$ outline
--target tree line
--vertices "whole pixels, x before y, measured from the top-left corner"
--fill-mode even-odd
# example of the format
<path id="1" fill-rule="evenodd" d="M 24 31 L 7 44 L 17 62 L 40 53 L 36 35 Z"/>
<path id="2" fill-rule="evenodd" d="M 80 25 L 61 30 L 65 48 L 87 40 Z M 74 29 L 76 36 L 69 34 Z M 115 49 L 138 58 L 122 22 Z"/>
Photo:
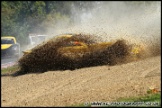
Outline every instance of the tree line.
<path id="1" fill-rule="evenodd" d="M 39 33 L 46 33 L 47 27 L 51 27 L 52 28 L 56 26 L 58 21 L 68 22 L 68 24 L 73 24 L 76 19 L 75 16 L 79 16 L 79 13 L 76 12 L 80 11 L 81 13 L 81 11 L 85 12 L 89 11 L 93 8 L 99 7 L 99 4 L 102 8 L 102 5 L 106 4 L 106 5 L 110 3 L 111 2 L 88 1 L 1 1 L 1 36 L 15 36 L 20 44 L 28 44 L 27 38 L 28 38 L 29 33 L 32 33 L 37 31 Z M 152 4 L 152 2 L 141 2 L 134 1 L 130 2 L 126 1 L 125 4 L 138 7 L 140 4 L 144 4 L 149 5 L 147 4 Z M 76 14 L 77 15 L 73 15 L 75 10 Z M 81 19 L 77 19 L 78 22 Z M 71 8 L 74 7 L 76 8 Z"/>
<path id="2" fill-rule="evenodd" d="M 46 31 L 46 26 L 51 24 L 52 23 L 54 26 L 56 22 L 61 19 L 65 20 L 69 19 L 67 20 L 71 23 L 73 22 L 73 18 L 71 16 L 71 6 L 74 6 L 80 9 L 84 7 L 84 8 L 88 9 L 93 3 L 89 2 L 73 1 L 2 1 L 1 4 L 1 36 L 15 36 L 20 44 L 27 44 L 28 42 L 26 41 L 28 37 L 29 33 L 32 33 L 36 31 L 35 29 L 37 28 L 39 33 L 45 33 Z"/>

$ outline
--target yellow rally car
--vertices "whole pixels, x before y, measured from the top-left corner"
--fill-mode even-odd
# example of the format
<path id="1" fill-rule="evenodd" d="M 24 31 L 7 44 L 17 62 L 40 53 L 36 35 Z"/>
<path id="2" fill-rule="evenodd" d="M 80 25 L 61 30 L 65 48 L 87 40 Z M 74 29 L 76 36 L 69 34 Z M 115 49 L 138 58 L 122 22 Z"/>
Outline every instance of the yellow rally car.
<path id="1" fill-rule="evenodd" d="M 63 70 L 70 69 L 72 70 L 84 67 L 96 66 L 108 64 L 109 65 L 113 65 L 122 63 L 129 62 L 129 58 L 137 59 L 139 58 L 142 51 L 142 47 L 135 45 L 131 45 L 124 40 L 118 40 L 110 42 L 102 42 L 98 40 L 94 41 L 95 36 L 91 36 L 76 34 L 67 34 L 63 35 L 60 35 L 50 39 L 48 41 L 44 42 L 29 50 L 27 50 L 23 51 L 24 55 L 18 61 L 21 68 L 21 71 L 25 73 L 32 72 L 45 72 L 51 70 Z"/>
<path id="2" fill-rule="evenodd" d="M 141 48 L 135 45 L 130 47 L 130 45 L 127 45 L 125 41 L 123 40 L 119 40 L 112 42 L 92 42 L 88 41 L 91 39 L 82 38 L 85 36 L 81 36 L 76 34 L 66 34 L 64 35 L 60 35 L 55 37 L 57 38 L 49 40 L 47 43 L 38 48 L 39 47 L 34 48 L 30 50 L 23 51 L 24 55 L 30 54 L 31 55 L 39 52 L 39 53 L 38 55 L 43 57 L 44 58 L 48 55 L 44 56 L 40 53 L 47 53 L 46 54 L 51 52 L 52 53 L 54 49 L 56 50 L 58 56 L 58 53 L 60 56 L 58 57 L 64 57 L 62 58 L 70 59 L 76 61 L 83 61 L 84 58 L 92 58 L 91 60 L 95 58 L 99 59 L 97 58 L 101 58 L 100 60 L 103 60 L 103 62 L 105 58 L 108 58 L 108 61 L 115 61 L 116 58 L 123 58 L 126 56 L 131 54 L 134 58 L 138 57 L 139 53 L 141 52 Z M 43 52 L 44 50 L 42 49 L 49 49 L 45 51 L 47 52 Z M 50 46 L 51 48 L 50 50 L 47 46 Z M 52 43 L 53 40 L 55 40 L 52 45 L 51 43 Z M 47 56 L 51 56 L 53 55 L 49 55 Z M 56 46 L 58 48 L 55 48 Z M 51 44 L 51 46 L 49 45 Z M 48 48 L 45 48 L 46 47 Z M 39 48 L 39 51 L 38 50 Z M 37 52 L 34 52 L 35 51 Z"/>
<path id="3" fill-rule="evenodd" d="M 5 36 L 1 37 L 1 58 L 8 57 L 19 57 L 20 53 L 20 44 L 16 42 L 16 38 L 12 36 Z"/>
<path id="4" fill-rule="evenodd" d="M 100 51 L 104 52 L 105 49 L 109 47 L 111 48 L 108 50 L 115 50 L 116 55 L 115 56 L 121 55 L 125 53 L 125 55 L 129 53 L 129 54 L 131 54 L 133 58 L 139 57 L 140 54 L 143 49 L 142 48 L 140 45 L 134 45 L 128 48 L 124 42 L 122 40 L 111 42 L 99 42 L 101 43 L 93 42 L 89 43 L 76 38 L 75 37 L 73 34 L 64 34 L 66 35 L 62 35 L 56 36 L 55 40 L 61 40 L 60 44 L 58 41 L 58 45 L 60 46 L 57 50 L 58 53 L 65 57 L 70 57 L 70 59 L 81 58 L 87 53 L 91 54 L 95 52 L 95 53 Z M 32 49 L 30 50 L 23 51 L 24 55 L 28 54 L 32 52 Z M 113 52 L 115 51 L 110 51 Z M 116 50 L 115 48 L 116 46 Z M 125 48 L 127 47 L 127 49 Z M 129 52 L 128 51 L 129 49 Z"/>

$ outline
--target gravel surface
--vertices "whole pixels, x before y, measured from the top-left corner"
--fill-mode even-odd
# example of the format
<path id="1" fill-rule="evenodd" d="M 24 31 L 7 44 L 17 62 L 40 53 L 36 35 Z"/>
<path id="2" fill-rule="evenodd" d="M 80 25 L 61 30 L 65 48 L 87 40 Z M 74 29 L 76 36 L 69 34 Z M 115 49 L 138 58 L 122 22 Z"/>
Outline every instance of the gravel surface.
<path id="1" fill-rule="evenodd" d="M 68 70 L 64 71 L 49 71 L 44 73 L 38 74 L 32 73 L 34 74 L 28 74 L 16 77 L 6 76 L 8 77 L 1 77 L 1 102 L 3 107 L 6 106 L 67 106 L 76 105 L 87 102 L 94 102 L 98 101 L 103 102 L 107 102 L 114 101 L 119 98 L 124 97 L 128 97 L 146 95 L 148 88 L 156 88 L 160 89 L 161 83 L 161 76 L 160 78 L 161 70 L 160 65 L 161 56 L 157 56 L 142 60 L 120 65 L 110 66 L 105 65 L 101 66 L 91 67 L 79 69 L 72 71 Z"/>

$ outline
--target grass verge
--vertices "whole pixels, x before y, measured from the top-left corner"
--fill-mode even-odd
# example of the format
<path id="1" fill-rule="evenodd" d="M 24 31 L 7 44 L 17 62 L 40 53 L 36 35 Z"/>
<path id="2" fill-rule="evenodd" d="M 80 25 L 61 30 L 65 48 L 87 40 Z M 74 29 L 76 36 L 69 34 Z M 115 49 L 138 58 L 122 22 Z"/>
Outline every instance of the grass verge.
<path id="1" fill-rule="evenodd" d="M 17 65 L 13 65 L 13 66 L 6 68 L 2 68 L 1 70 L 1 74 L 7 73 L 11 73 L 16 71 L 19 70 L 19 66 Z"/>
<path id="2" fill-rule="evenodd" d="M 135 97 L 125 98 L 121 98 L 117 100 L 117 102 L 121 102 L 124 103 L 124 101 L 126 105 L 122 105 L 125 106 L 136 106 L 151 107 L 160 107 L 161 105 L 161 93 L 151 93 L 149 94 L 148 94 L 144 96 Z"/>
<path id="3" fill-rule="evenodd" d="M 120 98 L 118 99 L 114 102 L 96 102 L 88 103 L 85 105 L 84 103 L 80 104 L 72 105 L 74 107 L 90 107 L 94 106 L 101 107 L 160 107 L 161 105 L 161 93 L 156 93 L 154 94 L 148 94 L 144 96 L 135 97 L 125 98 Z"/>

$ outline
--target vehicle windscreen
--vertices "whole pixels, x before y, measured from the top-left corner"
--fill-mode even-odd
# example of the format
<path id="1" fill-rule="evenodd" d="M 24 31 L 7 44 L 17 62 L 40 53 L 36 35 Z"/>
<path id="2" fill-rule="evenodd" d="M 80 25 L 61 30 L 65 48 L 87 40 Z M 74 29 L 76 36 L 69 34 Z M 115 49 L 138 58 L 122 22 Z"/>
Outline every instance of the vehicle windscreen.
<path id="1" fill-rule="evenodd" d="M 1 39 L 1 44 L 14 44 L 14 40 L 12 39 Z"/>
<path id="2" fill-rule="evenodd" d="M 45 36 L 34 36 L 36 37 L 31 37 L 31 41 L 36 45 L 39 44 L 45 40 Z"/>

